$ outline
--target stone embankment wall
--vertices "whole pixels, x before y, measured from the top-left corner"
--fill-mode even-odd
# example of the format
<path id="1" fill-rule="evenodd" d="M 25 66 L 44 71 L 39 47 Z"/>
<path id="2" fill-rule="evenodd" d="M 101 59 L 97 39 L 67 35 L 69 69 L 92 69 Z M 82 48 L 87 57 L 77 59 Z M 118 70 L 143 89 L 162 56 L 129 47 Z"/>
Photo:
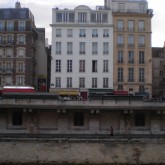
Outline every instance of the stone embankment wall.
<path id="1" fill-rule="evenodd" d="M 69 164 L 85 164 L 83 165 L 92 164 L 96 165 L 105 164 L 161 164 L 165 163 L 165 140 L 144 140 L 134 141 L 130 140 L 124 141 L 118 141 L 112 140 L 114 141 L 100 142 L 80 142 L 59 141 L 33 140 L 1 141 L 0 144 L 0 164 L 51 164 L 55 165 L 64 164 L 64 165 Z"/>

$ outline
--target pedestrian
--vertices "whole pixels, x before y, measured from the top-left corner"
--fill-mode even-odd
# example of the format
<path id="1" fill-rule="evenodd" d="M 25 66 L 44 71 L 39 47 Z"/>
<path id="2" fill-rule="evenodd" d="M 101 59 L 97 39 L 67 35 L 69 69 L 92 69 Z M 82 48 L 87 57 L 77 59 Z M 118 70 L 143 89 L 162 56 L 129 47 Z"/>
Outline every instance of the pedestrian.
<path id="1" fill-rule="evenodd" d="M 113 127 L 111 125 L 110 131 L 110 135 L 113 136 Z"/>

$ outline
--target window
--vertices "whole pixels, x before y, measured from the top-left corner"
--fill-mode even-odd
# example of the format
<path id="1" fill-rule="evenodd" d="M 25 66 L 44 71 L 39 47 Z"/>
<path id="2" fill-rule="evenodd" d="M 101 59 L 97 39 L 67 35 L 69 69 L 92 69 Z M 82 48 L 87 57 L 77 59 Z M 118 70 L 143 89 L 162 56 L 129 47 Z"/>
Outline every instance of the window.
<path id="1" fill-rule="evenodd" d="M 25 44 L 25 35 L 20 35 L 19 34 L 18 39 L 19 44 Z"/>
<path id="2" fill-rule="evenodd" d="M 106 78 L 103 78 L 103 88 L 108 88 L 108 83 L 109 85 L 108 80 L 110 79 Z"/>
<path id="3" fill-rule="evenodd" d="M 72 72 L 72 60 L 67 60 L 67 72 Z"/>
<path id="4" fill-rule="evenodd" d="M 134 21 L 130 20 L 128 22 L 128 31 L 133 31 L 134 29 Z"/>
<path id="5" fill-rule="evenodd" d="M 17 76 L 17 85 L 21 85 L 19 86 L 24 85 L 25 78 L 23 77 L 25 76 Z"/>
<path id="6" fill-rule="evenodd" d="M 11 35 L 7 35 L 7 42 L 8 44 L 13 43 L 13 36 Z"/>
<path id="7" fill-rule="evenodd" d="M 0 57 L 1 59 L 4 55 L 4 49 L 2 48 L 0 48 Z"/>
<path id="8" fill-rule="evenodd" d="M 56 14 L 56 22 L 74 22 L 75 17 L 74 19 L 74 13 L 68 12 L 59 12 L 57 13 Z"/>
<path id="9" fill-rule="evenodd" d="M 97 72 L 97 60 L 92 60 L 92 72 Z"/>
<path id="10" fill-rule="evenodd" d="M 78 15 L 78 23 L 87 23 L 87 13 L 83 12 L 79 12 Z"/>
<path id="11" fill-rule="evenodd" d="M 79 37 L 86 37 L 86 33 L 85 29 L 80 29 L 79 32 Z"/>
<path id="12" fill-rule="evenodd" d="M 144 25 L 144 21 L 142 20 L 141 19 L 138 23 L 138 27 L 139 31 L 144 31 L 145 29 Z"/>
<path id="13" fill-rule="evenodd" d="M 55 80 L 55 87 L 60 88 L 61 86 L 61 77 L 56 77 Z"/>
<path id="14" fill-rule="evenodd" d="M 23 21 L 19 21 L 19 31 L 25 31 L 25 22 Z"/>
<path id="15" fill-rule="evenodd" d="M 1 22 L 0 20 L 0 32 L 4 31 L 4 22 Z"/>
<path id="16" fill-rule="evenodd" d="M 103 42 L 103 54 L 109 54 L 109 43 L 107 42 Z"/>
<path id="17" fill-rule="evenodd" d="M 119 3 L 118 6 L 118 8 L 120 12 L 124 12 L 125 8 L 125 4 L 123 3 Z"/>
<path id="18" fill-rule="evenodd" d="M 139 51 L 139 64 L 144 64 L 144 51 Z"/>
<path id="19" fill-rule="evenodd" d="M 123 20 L 118 20 L 117 24 L 117 28 L 119 31 L 123 31 L 124 29 L 124 24 Z"/>
<path id="20" fill-rule="evenodd" d="M 2 77 L 0 75 L 0 85 L 4 85 L 2 83 Z M 1 67 L 0 70 L 1 72 Z"/>
<path id="21" fill-rule="evenodd" d="M 13 57 L 13 48 L 7 48 L 4 50 L 6 50 L 5 54 L 6 52 L 6 57 L 9 58 Z"/>
<path id="22" fill-rule="evenodd" d="M 109 61 L 107 60 L 103 60 L 103 72 L 108 72 L 109 70 L 109 66 L 108 68 L 109 64 Z"/>
<path id="23" fill-rule="evenodd" d="M 128 35 L 128 46 L 134 46 L 134 35 Z"/>
<path id="24" fill-rule="evenodd" d="M 118 53 L 118 63 L 123 63 L 123 50 L 119 50 Z"/>
<path id="25" fill-rule="evenodd" d="M 118 35 L 117 40 L 117 42 L 118 46 L 123 46 L 124 42 L 123 35 Z"/>
<path id="26" fill-rule="evenodd" d="M 7 72 L 11 72 L 12 70 L 12 63 L 10 62 L 6 62 L 6 70 Z"/>
<path id="27" fill-rule="evenodd" d="M 160 61 L 160 67 L 163 67 L 163 61 Z"/>
<path id="28" fill-rule="evenodd" d="M 129 51 L 128 54 L 128 62 L 131 64 L 135 63 L 134 62 L 134 51 Z"/>
<path id="29" fill-rule="evenodd" d="M 92 88 L 97 88 L 97 78 L 92 78 Z"/>
<path id="30" fill-rule="evenodd" d="M 79 80 L 79 88 L 85 88 L 85 78 L 84 77 L 80 77 Z"/>
<path id="31" fill-rule="evenodd" d="M 67 88 L 72 88 L 72 78 L 71 77 L 67 77 Z"/>
<path id="32" fill-rule="evenodd" d="M 159 72 L 159 76 L 162 77 L 163 77 L 163 70 L 160 70 Z"/>
<path id="33" fill-rule="evenodd" d="M 80 60 L 79 63 L 79 72 L 85 72 L 85 60 Z"/>
<path id="34" fill-rule="evenodd" d="M 84 126 L 84 113 L 82 112 L 75 112 L 74 115 L 74 126 Z"/>
<path id="35" fill-rule="evenodd" d="M 118 68 L 118 82 L 123 82 L 123 68 Z"/>
<path id="36" fill-rule="evenodd" d="M 56 37 L 61 37 L 61 29 L 56 29 Z"/>
<path id="37" fill-rule="evenodd" d="M 135 126 L 145 126 L 145 114 L 143 113 L 138 112 L 140 113 L 135 113 Z"/>
<path id="38" fill-rule="evenodd" d="M 139 82 L 144 82 L 144 78 L 145 76 L 144 77 L 145 72 L 144 68 L 139 68 Z"/>
<path id="39" fill-rule="evenodd" d="M 13 22 L 9 22 L 11 21 L 7 22 L 7 31 L 13 31 L 14 30 L 14 26 Z"/>
<path id="40" fill-rule="evenodd" d="M 139 85 L 139 92 L 145 92 L 145 88 L 144 85 Z"/>
<path id="41" fill-rule="evenodd" d="M 0 44 L 3 44 L 4 42 L 4 36 L 2 35 L 0 35 Z"/>
<path id="42" fill-rule="evenodd" d="M 143 35 L 140 35 L 139 38 L 139 46 L 141 47 L 145 46 L 145 39 Z"/>
<path id="43" fill-rule="evenodd" d="M 57 60 L 55 61 L 56 67 L 55 72 L 61 72 L 61 60 Z"/>
<path id="44" fill-rule="evenodd" d="M 134 82 L 134 68 L 128 68 L 128 82 Z"/>
<path id="45" fill-rule="evenodd" d="M 109 37 L 109 29 L 103 29 L 103 37 Z"/>
<path id="46" fill-rule="evenodd" d="M 92 42 L 92 54 L 98 54 L 98 43 L 96 42 Z"/>
<path id="47" fill-rule="evenodd" d="M 140 13 L 145 13 L 146 12 L 145 5 L 143 4 L 139 4 L 139 7 Z"/>
<path id="48" fill-rule="evenodd" d="M 61 54 L 61 42 L 56 42 L 56 54 Z"/>
<path id="49" fill-rule="evenodd" d="M 123 85 L 118 85 L 118 89 L 117 87 L 118 90 L 123 90 Z"/>
<path id="50" fill-rule="evenodd" d="M 67 54 L 72 54 L 73 52 L 73 43 L 71 42 L 67 42 Z"/>
<path id="51" fill-rule="evenodd" d="M 56 13 L 56 22 L 62 22 L 62 13 Z"/>
<path id="52" fill-rule="evenodd" d="M 92 37 L 98 37 L 98 30 L 96 29 L 92 29 Z"/>
<path id="53" fill-rule="evenodd" d="M 73 37 L 73 29 L 67 29 L 67 36 L 69 37 Z"/>
<path id="54" fill-rule="evenodd" d="M 4 79 L 4 85 L 12 85 L 12 77 L 10 76 L 5 76 Z"/>
<path id="55" fill-rule="evenodd" d="M 3 62 L 0 62 L 0 72 L 4 71 L 3 70 Z"/>
<path id="56" fill-rule="evenodd" d="M 18 126 L 22 125 L 22 121 L 23 115 L 22 111 L 15 111 L 13 112 L 12 113 L 12 125 L 14 126 Z"/>
<path id="57" fill-rule="evenodd" d="M 18 48 L 17 51 L 18 57 L 24 57 L 25 55 L 25 48 Z"/>
<path id="58" fill-rule="evenodd" d="M 23 72 L 24 70 L 24 62 L 18 62 L 17 64 L 18 68 L 18 72 Z"/>
<path id="59" fill-rule="evenodd" d="M 91 22 L 94 23 L 107 23 L 108 21 L 108 14 L 106 13 L 102 13 L 98 12 L 100 13 L 91 13 Z"/>
<path id="60" fill-rule="evenodd" d="M 79 45 L 79 53 L 81 54 L 85 54 L 85 42 L 80 42 Z"/>

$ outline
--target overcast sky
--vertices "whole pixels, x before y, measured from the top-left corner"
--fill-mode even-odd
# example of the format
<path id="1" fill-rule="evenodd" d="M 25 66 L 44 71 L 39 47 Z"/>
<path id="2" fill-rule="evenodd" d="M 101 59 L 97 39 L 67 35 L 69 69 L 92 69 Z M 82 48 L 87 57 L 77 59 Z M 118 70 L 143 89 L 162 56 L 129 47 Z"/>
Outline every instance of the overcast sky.
<path id="1" fill-rule="evenodd" d="M 102 7 L 104 4 L 104 0 L 19 0 L 17 1 L 21 3 L 21 7 L 25 7 L 30 9 L 32 12 L 35 18 L 35 23 L 37 27 L 46 29 L 46 36 L 49 40 L 49 44 L 51 44 L 51 29 L 50 25 L 52 21 L 52 8 L 53 8 L 57 7 L 61 9 L 65 8 L 72 9 L 79 5 L 86 5 L 93 9 L 97 6 L 101 5 Z M 165 39 L 165 14 L 164 3 L 163 5 L 164 0 L 148 0 L 148 4 L 150 9 L 153 9 L 154 17 L 153 15 L 152 22 L 152 47 L 163 47 Z M 18 0 L 0 0 L 0 8 L 14 8 L 15 6 L 15 2 Z"/>

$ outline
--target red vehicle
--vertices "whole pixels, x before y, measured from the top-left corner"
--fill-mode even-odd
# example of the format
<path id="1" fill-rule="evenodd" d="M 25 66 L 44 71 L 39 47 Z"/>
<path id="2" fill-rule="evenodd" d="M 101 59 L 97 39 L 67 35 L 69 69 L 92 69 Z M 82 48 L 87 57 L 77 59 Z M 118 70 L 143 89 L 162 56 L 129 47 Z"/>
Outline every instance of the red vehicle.
<path id="1" fill-rule="evenodd" d="M 14 93 L 12 92 L 21 93 L 27 93 L 25 92 L 30 93 L 35 92 L 34 87 L 28 86 L 4 86 L 2 89 L 2 94 L 5 93 Z"/>

